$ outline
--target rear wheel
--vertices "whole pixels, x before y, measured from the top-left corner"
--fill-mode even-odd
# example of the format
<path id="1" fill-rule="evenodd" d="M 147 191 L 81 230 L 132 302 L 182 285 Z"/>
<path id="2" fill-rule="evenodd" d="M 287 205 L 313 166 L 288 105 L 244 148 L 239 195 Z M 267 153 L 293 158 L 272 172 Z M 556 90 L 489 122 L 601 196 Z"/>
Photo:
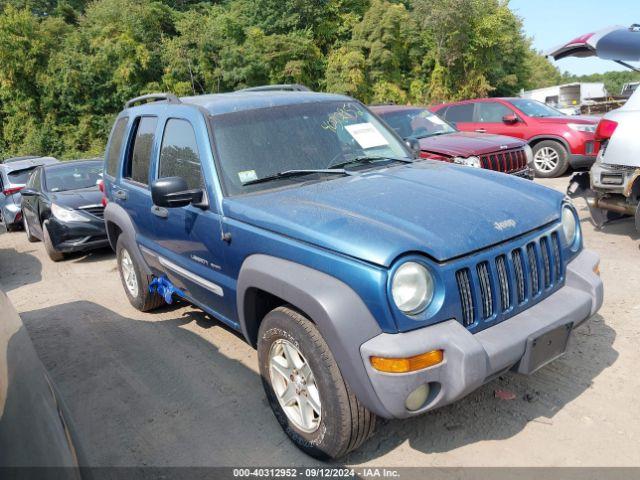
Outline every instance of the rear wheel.
<path id="1" fill-rule="evenodd" d="M 39 239 L 32 234 L 28 224 L 28 222 L 26 218 L 23 213 L 23 223 L 25 234 L 26 232 L 27 239 L 29 242 L 34 243 L 39 241 Z"/>
<path id="2" fill-rule="evenodd" d="M 150 292 L 149 287 L 152 280 L 151 276 L 145 275 L 136 260 L 122 234 L 118 239 L 116 247 L 117 263 L 120 276 L 126 294 L 131 304 L 137 309 L 144 312 L 150 311 L 159 307 L 164 304 L 164 300 L 159 295 Z"/>
<path id="3" fill-rule="evenodd" d="M 533 164 L 536 177 L 547 178 L 552 178 L 557 177 L 563 174 L 567 171 L 569 165 L 568 158 L 568 153 L 566 149 L 561 143 L 551 140 L 546 140 L 538 143 L 533 147 Z"/>
<path id="4" fill-rule="evenodd" d="M 43 223 L 42 227 L 43 235 L 43 240 L 45 247 L 45 249 L 49 257 L 52 261 L 57 262 L 64 260 L 65 257 L 64 254 L 55 248 L 51 239 L 46 223 Z"/>
<path id="5" fill-rule="evenodd" d="M 344 380 L 331 351 L 314 324 L 302 314 L 288 307 L 278 307 L 269 313 L 261 323 L 258 342 L 259 365 L 264 388 L 271 407 L 282 428 L 296 446 L 309 455 L 321 459 L 338 458 L 359 447 L 374 432 L 376 417 L 361 404 Z"/>

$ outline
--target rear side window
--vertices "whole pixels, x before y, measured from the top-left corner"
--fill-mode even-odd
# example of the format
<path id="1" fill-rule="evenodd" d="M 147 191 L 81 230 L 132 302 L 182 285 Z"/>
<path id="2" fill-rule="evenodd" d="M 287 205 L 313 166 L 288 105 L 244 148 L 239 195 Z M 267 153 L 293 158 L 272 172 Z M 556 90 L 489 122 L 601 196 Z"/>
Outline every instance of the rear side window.
<path id="1" fill-rule="evenodd" d="M 7 176 L 10 184 L 17 185 L 25 185 L 27 182 L 31 173 L 36 167 L 32 167 L 24 169 L 9 172 Z"/>
<path id="2" fill-rule="evenodd" d="M 471 122 L 473 118 L 474 105 L 471 103 L 467 103 L 465 104 L 453 105 L 448 108 L 445 114 L 445 119 L 450 122 Z"/>
<path id="3" fill-rule="evenodd" d="M 502 123 L 504 116 L 513 114 L 513 112 L 507 107 L 497 102 L 480 102 L 476 104 L 475 117 L 475 122 L 488 123 Z"/>
<path id="4" fill-rule="evenodd" d="M 31 174 L 27 183 L 27 187 L 32 188 L 39 190 L 40 185 L 39 181 L 40 179 L 42 168 L 38 168 Z"/>
<path id="5" fill-rule="evenodd" d="M 151 154 L 154 141 L 157 122 L 157 117 L 141 117 L 138 121 L 135 130 L 135 136 L 132 151 L 126 166 L 124 177 L 140 184 L 147 185 L 149 176 L 149 169 L 151 161 Z"/>
<path id="6" fill-rule="evenodd" d="M 189 189 L 201 189 L 204 185 L 201 169 L 201 163 L 194 130 L 192 126 L 188 121 L 176 119 L 170 119 L 167 123 L 164 131 L 160 155 L 158 178 L 172 177 L 176 176 L 184 178 L 188 185 Z"/>
<path id="7" fill-rule="evenodd" d="M 122 146 L 125 132 L 128 121 L 128 117 L 122 117 L 117 120 L 112 131 L 110 142 L 106 157 L 106 173 L 110 176 L 115 177 L 116 175 Z"/>

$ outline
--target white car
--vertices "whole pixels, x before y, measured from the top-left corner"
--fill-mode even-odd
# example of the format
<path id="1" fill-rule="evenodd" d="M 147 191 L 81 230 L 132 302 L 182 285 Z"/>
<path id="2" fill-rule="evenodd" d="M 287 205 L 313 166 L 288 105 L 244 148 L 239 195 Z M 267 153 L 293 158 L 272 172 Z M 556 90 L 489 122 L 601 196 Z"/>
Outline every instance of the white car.
<path id="1" fill-rule="evenodd" d="M 636 89 L 627 102 L 620 108 L 607 113 L 597 125 L 595 136 L 598 152 L 597 158 L 589 173 L 580 173 L 573 176 L 567 193 L 572 197 L 584 196 L 589 206 L 594 224 L 601 226 L 608 221 L 625 216 L 634 216 L 636 228 L 640 232 L 640 134 L 640 90 Z M 547 54 L 557 60 L 570 56 L 584 57 L 593 56 L 614 61 L 636 71 L 640 69 L 628 63 L 640 61 L 640 26 L 635 24 L 628 28 L 617 26 L 581 36 L 555 49 Z"/>

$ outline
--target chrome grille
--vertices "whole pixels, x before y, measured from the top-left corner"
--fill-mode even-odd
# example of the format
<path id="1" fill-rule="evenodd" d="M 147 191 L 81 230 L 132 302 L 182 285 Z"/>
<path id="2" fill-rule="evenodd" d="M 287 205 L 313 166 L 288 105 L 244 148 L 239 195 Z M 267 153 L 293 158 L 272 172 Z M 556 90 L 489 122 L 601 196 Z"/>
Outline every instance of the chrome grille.
<path id="1" fill-rule="evenodd" d="M 472 291 L 470 277 L 470 273 L 468 269 L 463 269 L 456 272 L 456 278 L 458 286 L 463 314 L 463 325 L 468 326 L 474 323 L 474 309 Z"/>
<path id="2" fill-rule="evenodd" d="M 104 216 L 104 211 L 105 207 L 101 205 L 89 205 L 85 206 L 79 207 L 80 210 L 87 213 L 99 218 L 103 218 Z"/>
<path id="3" fill-rule="evenodd" d="M 510 302 L 510 293 L 508 273 L 506 263 L 506 257 L 503 255 L 501 255 L 496 258 L 496 267 L 498 275 L 498 279 L 500 288 L 500 292 L 501 310 L 503 312 L 509 309 L 511 305 Z"/>
<path id="4" fill-rule="evenodd" d="M 476 266 L 480 285 L 480 289 L 484 319 L 490 318 L 493 314 L 493 299 L 491 289 L 491 284 L 489 272 L 488 262 L 482 262 Z"/>
<path id="5" fill-rule="evenodd" d="M 520 311 L 532 301 L 537 301 L 553 291 L 562 281 L 564 273 L 559 236 L 554 232 L 512 250 L 507 253 L 500 253 L 489 259 L 484 259 L 472 266 L 458 269 L 455 274 L 460 297 L 463 324 L 470 328 L 481 328 L 484 322 L 499 322 Z"/>
<path id="6" fill-rule="evenodd" d="M 509 173 L 520 171 L 527 167 L 527 161 L 524 149 L 515 149 L 502 152 L 496 152 L 480 156 L 481 164 L 483 168 Z"/>

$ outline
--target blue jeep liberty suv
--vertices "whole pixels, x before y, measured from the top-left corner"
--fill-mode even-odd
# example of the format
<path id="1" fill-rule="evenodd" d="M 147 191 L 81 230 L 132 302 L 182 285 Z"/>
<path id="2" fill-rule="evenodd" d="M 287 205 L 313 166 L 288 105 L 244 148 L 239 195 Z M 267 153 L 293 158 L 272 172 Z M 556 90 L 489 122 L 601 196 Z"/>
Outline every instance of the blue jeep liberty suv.
<path id="1" fill-rule="evenodd" d="M 406 419 L 457 400 L 509 369 L 528 375 L 565 352 L 572 330 L 598 311 L 604 298 L 597 255 L 583 248 L 579 221 L 573 206 L 558 192 L 514 176 L 441 162 L 415 159 L 412 150 L 361 103 L 347 96 L 306 92 L 250 91 L 179 98 L 170 94 L 151 94 L 131 100 L 116 119 L 106 150 L 104 187 L 107 203 L 104 214 L 110 244 L 114 248 L 124 289 L 134 307 L 147 312 L 178 295 L 240 332 L 257 351 L 261 375 L 269 403 L 283 429 L 298 447 L 316 458 L 336 458 L 358 447 L 372 434 L 377 417 Z"/>

